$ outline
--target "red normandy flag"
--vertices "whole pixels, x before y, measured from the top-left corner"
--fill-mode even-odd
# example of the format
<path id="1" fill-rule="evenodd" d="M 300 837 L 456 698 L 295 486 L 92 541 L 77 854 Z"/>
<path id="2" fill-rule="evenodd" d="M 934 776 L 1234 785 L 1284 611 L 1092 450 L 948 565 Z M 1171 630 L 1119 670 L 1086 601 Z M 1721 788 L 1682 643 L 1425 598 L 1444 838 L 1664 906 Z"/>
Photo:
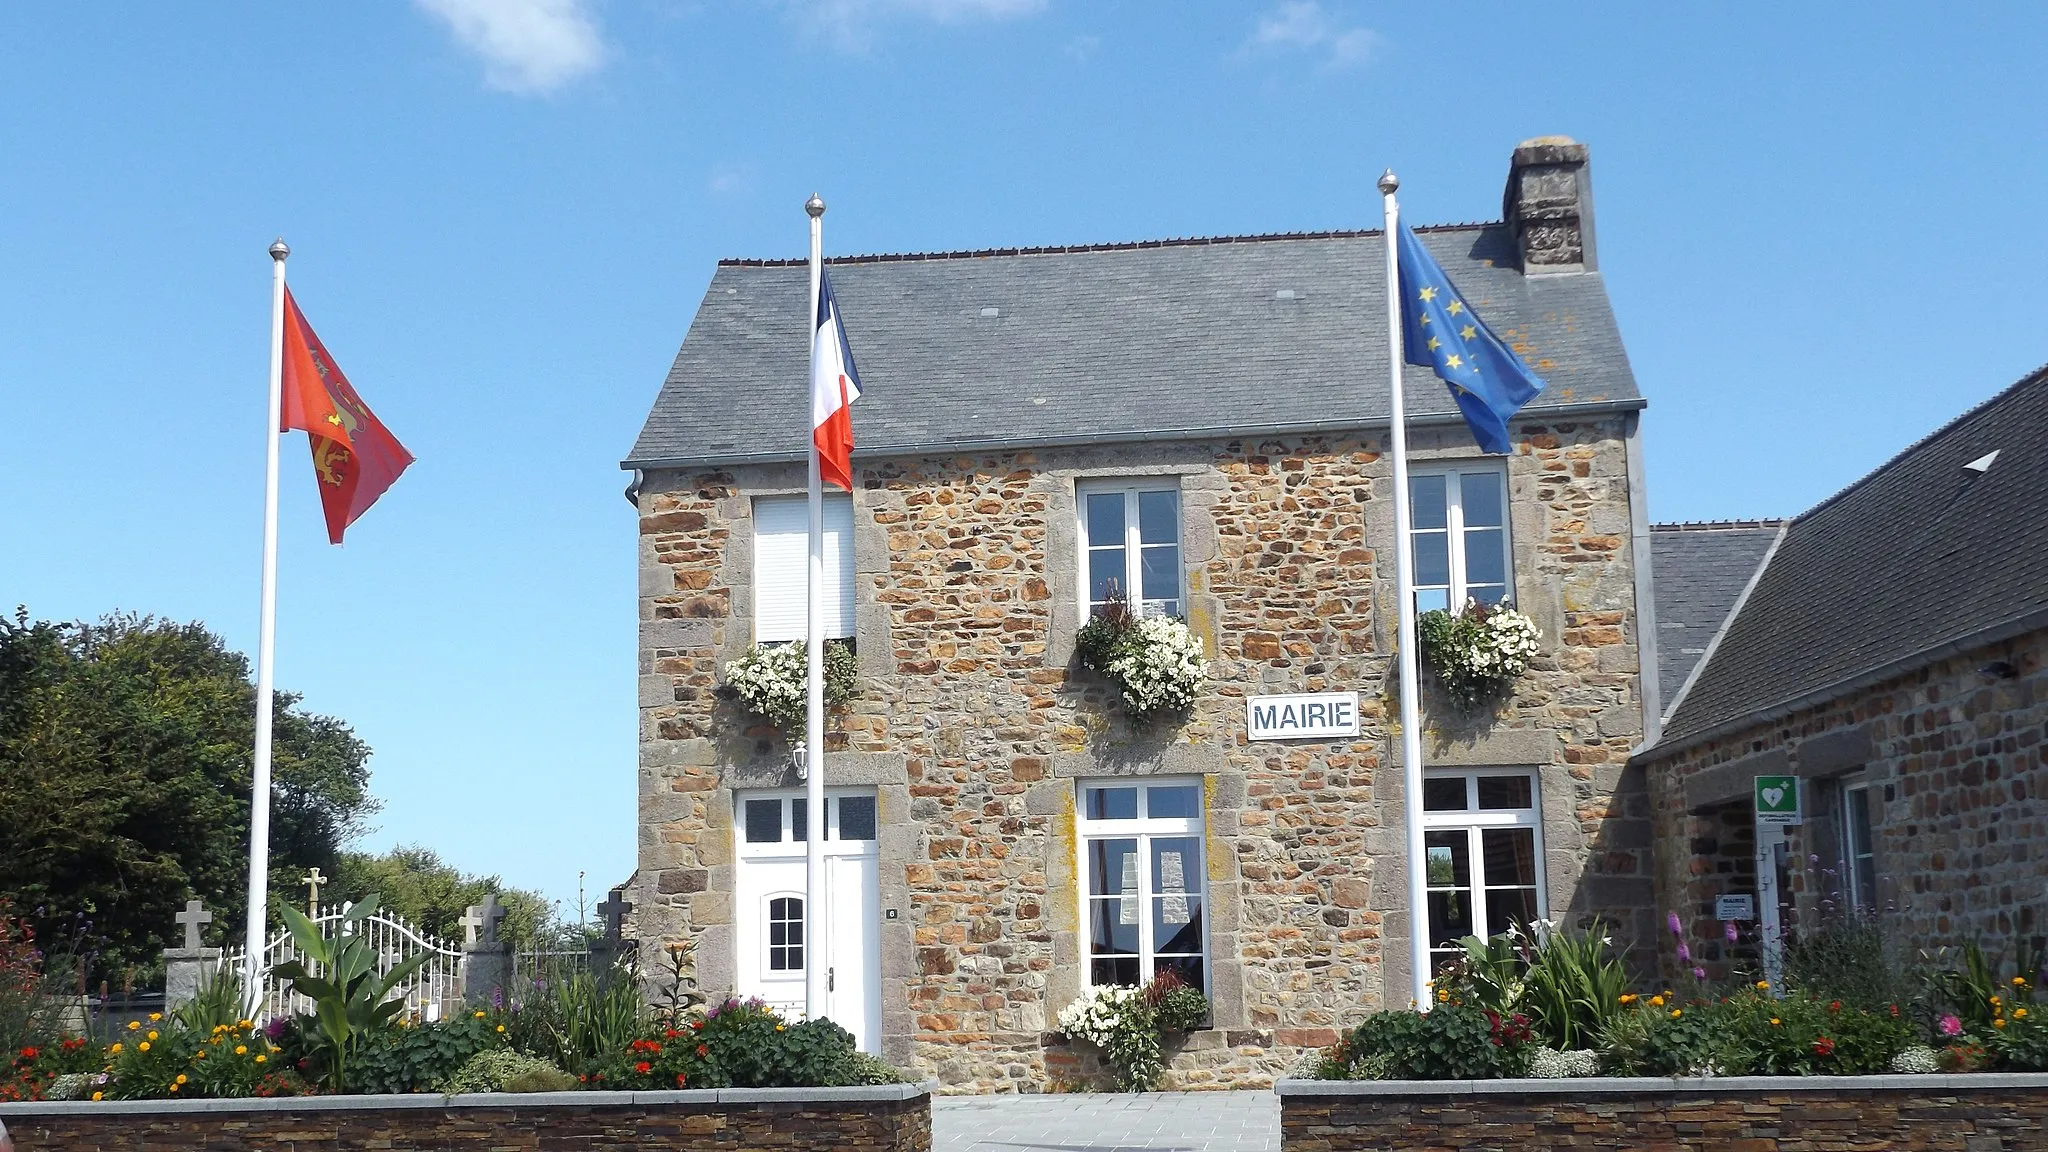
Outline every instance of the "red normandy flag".
<path id="1" fill-rule="evenodd" d="M 287 288 L 284 297 L 281 431 L 306 430 L 331 542 L 340 545 L 345 532 L 415 459 L 367 408 L 306 321 Z"/>

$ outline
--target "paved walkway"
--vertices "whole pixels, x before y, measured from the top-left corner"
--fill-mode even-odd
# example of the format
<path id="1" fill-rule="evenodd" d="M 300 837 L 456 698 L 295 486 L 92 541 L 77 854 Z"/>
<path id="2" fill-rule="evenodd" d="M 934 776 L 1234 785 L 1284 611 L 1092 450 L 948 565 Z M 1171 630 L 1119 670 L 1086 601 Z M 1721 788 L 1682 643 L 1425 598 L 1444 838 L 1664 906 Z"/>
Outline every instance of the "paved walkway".
<path id="1" fill-rule="evenodd" d="M 1268 1091 L 1217 1091 L 1188 1093 L 943 1096 L 934 1098 L 934 1152 L 1278 1152 L 1280 1147 L 1278 1098 Z"/>

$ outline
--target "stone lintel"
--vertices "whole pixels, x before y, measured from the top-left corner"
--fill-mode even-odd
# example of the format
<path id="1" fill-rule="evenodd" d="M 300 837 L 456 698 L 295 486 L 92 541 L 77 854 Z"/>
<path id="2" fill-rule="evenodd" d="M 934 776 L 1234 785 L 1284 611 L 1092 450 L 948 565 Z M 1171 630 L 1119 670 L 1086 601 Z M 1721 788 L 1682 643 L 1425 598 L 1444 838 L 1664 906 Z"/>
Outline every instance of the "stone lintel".
<path id="1" fill-rule="evenodd" d="M 1167 744 L 1094 747 L 1074 752 L 1056 752 L 1053 758 L 1053 776 L 1064 779 L 1115 776 L 1175 775 L 1210 775 L 1223 772 L 1226 762 L 1224 748 L 1215 744 Z"/>
<path id="2" fill-rule="evenodd" d="M 1796 757 L 1800 774 L 1809 777 L 1825 777 L 1843 774 L 1862 767 L 1875 757 L 1875 745 L 1871 725 L 1864 725 L 1826 733 L 1806 739 L 1797 746 Z"/>
<path id="3" fill-rule="evenodd" d="M 1714 766 L 1688 776 L 1684 782 L 1686 808 L 1694 812 L 1732 802 L 1749 800 L 1753 789 L 1753 776 L 1793 774 L 1790 758 L 1784 749 L 1772 749 L 1746 756 Z"/>

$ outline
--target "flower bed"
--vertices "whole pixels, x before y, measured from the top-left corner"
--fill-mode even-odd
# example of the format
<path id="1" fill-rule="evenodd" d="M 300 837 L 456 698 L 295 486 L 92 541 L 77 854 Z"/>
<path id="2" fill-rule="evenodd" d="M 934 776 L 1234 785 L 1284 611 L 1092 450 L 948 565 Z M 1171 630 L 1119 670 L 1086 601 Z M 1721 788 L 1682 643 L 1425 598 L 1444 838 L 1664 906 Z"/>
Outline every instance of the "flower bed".
<path id="1" fill-rule="evenodd" d="M 1981 1074 L 1916 1076 L 1438 1081 L 1373 1081 L 1283 1080 L 1276 1085 L 1281 1105 L 1282 1147 L 1290 1152 L 1322 1152 L 1398 1148 L 1656 1148 L 1672 1152 L 1885 1149 L 2048 1149 L 2048 1074 Z"/>
<path id="2" fill-rule="evenodd" d="M 717 1089 L 653 1092 L 571 1092 L 536 1094 L 337 1096 L 290 1099 L 0 1103 L 0 1119 L 21 1149 L 56 1148 L 81 1150 L 267 1148 L 476 1150 L 571 1147 L 596 1151 L 657 1147 L 689 1151 L 752 1148 L 925 1152 L 931 1147 L 930 1085 L 900 1084 L 828 1089 Z"/>

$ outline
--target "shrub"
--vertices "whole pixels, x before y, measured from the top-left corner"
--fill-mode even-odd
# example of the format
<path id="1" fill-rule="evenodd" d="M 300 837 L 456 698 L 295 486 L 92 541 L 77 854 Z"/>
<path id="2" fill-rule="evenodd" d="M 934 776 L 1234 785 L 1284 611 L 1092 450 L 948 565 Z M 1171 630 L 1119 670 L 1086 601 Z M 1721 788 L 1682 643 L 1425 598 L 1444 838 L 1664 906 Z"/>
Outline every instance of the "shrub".
<path id="1" fill-rule="evenodd" d="M 362 1093 L 409 1093 L 441 1090 L 446 1082 L 477 1054 L 504 1046 L 505 1026 L 501 1019 L 482 1011 L 474 1011 L 436 1022 L 407 1023 L 366 1036 L 348 1066 L 346 1091 Z"/>
<path id="2" fill-rule="evenodd" d="M 576 1086 L 576 1080 L 542 1059 L 508 1048 L 499 1047 L 480 1051 L 469 1057 L 446 1080 L 441 1089 L 451 1094 L 466 1094 L 513 1091 L 548 1091 L 565 1090 Z"/>
<path id="3" fill-rule="evenodd" d="M 1392 1011 L 1373 1014 L 1330 1051 L 1321 1069 L 1329 1079 L 1492 1079 L 1525 1075 L 1537 1047 L 1525 1016 L 1507 1015 L 1457 1003 L 1441 1003 L 1430 1012 Z"/>
<path id="4" fill-rule="evenodd" d="M 800 734 L 806 723 L 808 708 L 808 655 L 804 641 L 759 644 L 724 669 L 728 688 L 755 714 L 766 719 L 787 734 Z M 828 709 L 844 706 L 855 696 L 857 685 L 857 659 L 851 641 L 833 638 L 825 643 L 825 702 Z"/>
<path id="5" fill-rule="evenodd" d="M 827 1019 L 791 1024 L 759 1000 L 729 1000 L 679 1028 L 664 1025 L 630 1042 L 584 1079 L 594 1087 L 621 1089 L 671 1089 L 675 1088 L 844 1086 L 858 1083 L 873 1070 L 858 1063 L 853 1035 Z"/>
<path id="6" fill-rule="evenodd" d="M 1787 937 L 1783 952 L 1784 984 L 1821 1000 L 1837 1000 L 1866 1010 L 1909 1002 L 1913 992 L 1905 986 L 1900 967 L 1889 959 L 1882 929 L 1876 919 L 1847 913 L 1824 918 L 1816 930 Z"/>
<path id="7" fill-rule="evenodd" d="M 1441 972 L 1435 983 L 1438 1003 L 1457 1003 L 1504 1015 L 1523 1014 L 1542 1043 L 1560 1051 L 1586 1048 L 1620 1009 L 1627 978 L 1604 925 L 1596 920 L 1586 931 L 1570 931 L 1541 920 L 1525 930 L 1520 927 L 1484 940 L 1470 936 L 1461 941 L 1465 953 Z"/>
<path id="8" fill-rule="evenodd" d="M 1592 1050 L 1574 1050 L 1562 1051 L 1547 1047 L 1539 1047 L 1534 1050 L 1530 1060 L 1527 1075 L 1532 1078 L 1546 1079 L 1576 1078 L 1593 1076 L 1599 1071 L 1599 1054 Z"/>
<path id="9" fill-rule="evenodd" d="M 1934 1073 L 1940 1070 L 1939 1056 L 1936 1050 L 1925 1045 L 1913 1044 L 1902 1049 L 1889 1061 L 1888 1070 L 1893 1073 L 1917 1075 Z"/>
<path id="10" fill-rule="evenodd" d="M 1635 1000 L 1631 1014 L 1604 1034 L 1611 1069 L 1628 1074 L 1673 1075 L 1857 1075 L 1881 1072 L 1913 1041 L 1913 1027 L 1896 1005 L 1868 1011 L 1837 1000 L 1820 1000 L 1800 993 L 1776 999 L 1755 987 L 1717 1001 L 1693 1000 L 1682 1004 L 1661 995 Z"/>

